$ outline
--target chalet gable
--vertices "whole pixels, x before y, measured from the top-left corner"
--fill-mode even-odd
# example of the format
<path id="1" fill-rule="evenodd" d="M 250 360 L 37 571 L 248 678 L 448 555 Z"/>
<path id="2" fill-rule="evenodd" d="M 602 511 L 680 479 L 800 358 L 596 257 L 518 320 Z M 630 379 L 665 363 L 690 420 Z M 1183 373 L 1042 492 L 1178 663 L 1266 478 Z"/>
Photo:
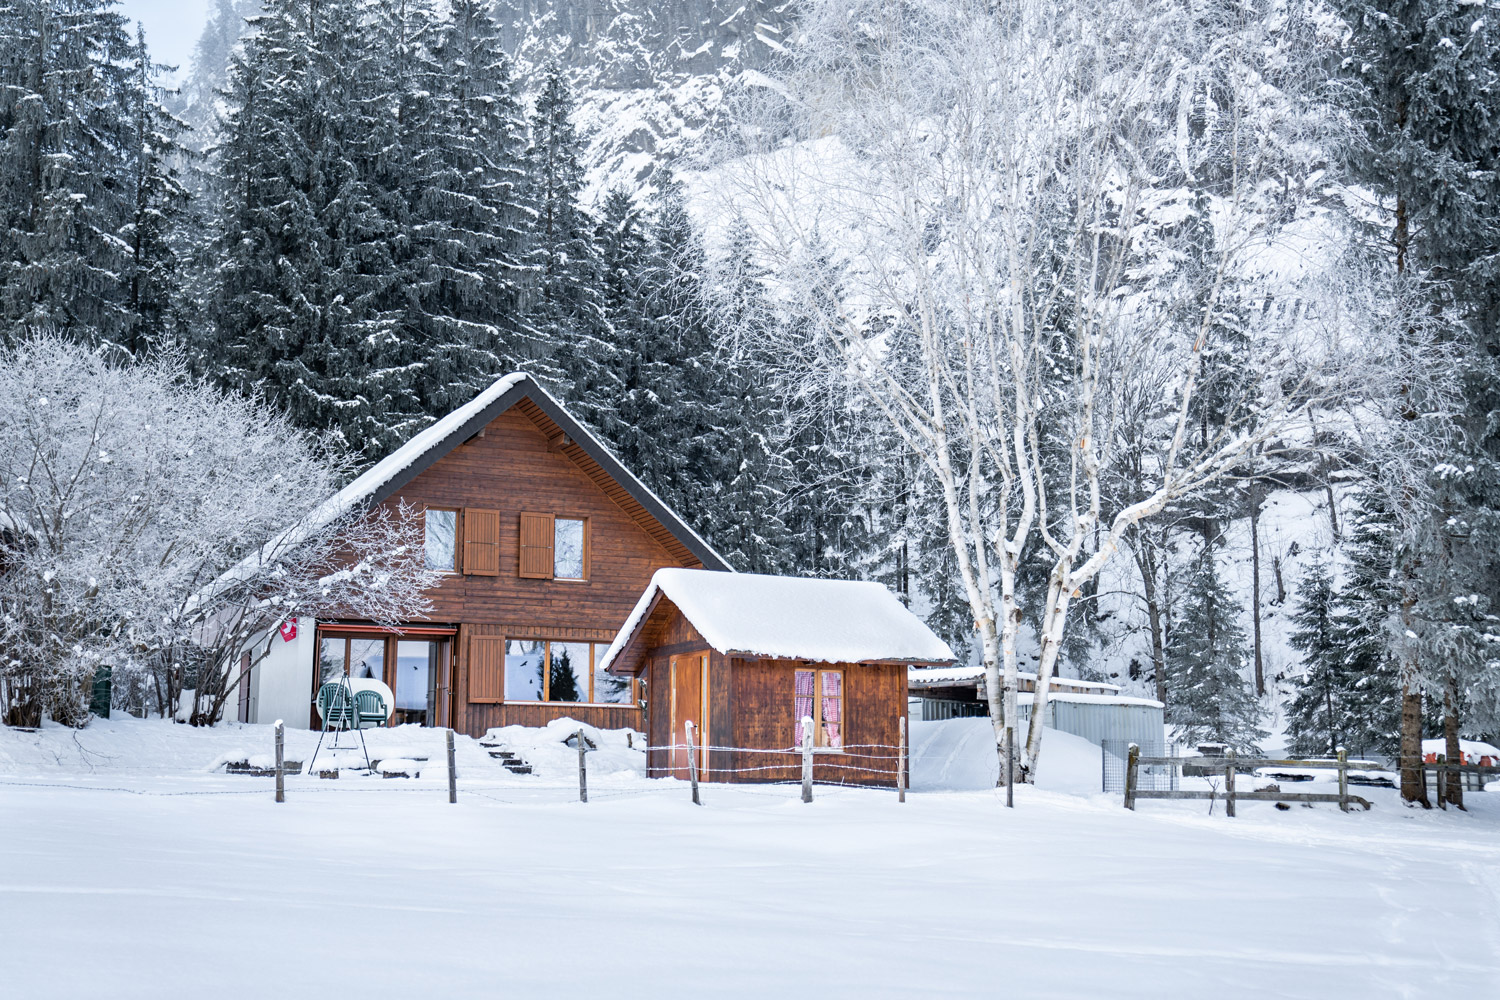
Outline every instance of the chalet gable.
<path id="1" fill-rule="evenodd" d="M 350 509 L 374 507 L 396 496 L 427 469 L 484 430 L 501 415 L 514 408 L 530 419 L 548 440 L 550 448 L 571 460 L 586 476 L 674 558 L 684 563 L 698 562 L 707 569 L 733 572 L 728 562 L 616 458 L 603 444 L 528 373 L 512 373 L 499 379 L 469 402 L 429 426 L 345 487 L 325 505 L 328 515 L 324 523 Z"/>

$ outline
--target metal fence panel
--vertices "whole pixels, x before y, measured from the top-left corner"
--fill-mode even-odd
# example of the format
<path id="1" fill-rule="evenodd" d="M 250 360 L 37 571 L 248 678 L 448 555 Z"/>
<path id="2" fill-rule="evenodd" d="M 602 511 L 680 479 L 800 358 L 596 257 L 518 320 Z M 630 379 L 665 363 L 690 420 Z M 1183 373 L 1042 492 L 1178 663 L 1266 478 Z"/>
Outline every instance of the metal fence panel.
<path id="1" fill-rule="evenodd" d="M 1142 756 L 1149 757 L 1175 756 L 1175 745 L 1170 751 L 1163 737 L 1150 744 L 1142 744 L 1135 740 L 1107 739 L 1102 744 L 1103 760 L 1103 788 L 1105 792 L 1124 792 L 1129 746 L 1132 742 L 1137 742 Z M 1158 791 L 1178 791 L 1180 776 L 1176 765 L 1154 765 L 1138 767 L 1137 790 Z"/>

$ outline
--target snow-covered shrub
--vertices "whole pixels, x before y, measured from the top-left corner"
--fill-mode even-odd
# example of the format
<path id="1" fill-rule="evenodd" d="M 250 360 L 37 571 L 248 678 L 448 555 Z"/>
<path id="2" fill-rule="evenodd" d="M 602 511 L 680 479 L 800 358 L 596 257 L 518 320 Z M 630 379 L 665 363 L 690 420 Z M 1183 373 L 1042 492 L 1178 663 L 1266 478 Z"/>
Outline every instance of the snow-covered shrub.
<path id="1" fill-rule="evenodd" d="M 7 724 L 37 724 L 44 713 L 73 725 L 87 720 L 87 685 L 100 665 L 144 673 L 159 712 L 175 708 L 185 687 L 198 692 L 191 715 L 195 724 L 213 721 L 237 678 L 241 649 L 285 617 L 333 606 L 382 622 L 422 612 L 433 575 L 423 566 L 418 519 L 407 511 L 319 511 L 348 469 L 265 405 L 194 383 L 181 362 L 173 357 L 136 365 L 113 364 L 104 354 L 52 336 L 24 341 L 0 361 L 0 709 Z"/>

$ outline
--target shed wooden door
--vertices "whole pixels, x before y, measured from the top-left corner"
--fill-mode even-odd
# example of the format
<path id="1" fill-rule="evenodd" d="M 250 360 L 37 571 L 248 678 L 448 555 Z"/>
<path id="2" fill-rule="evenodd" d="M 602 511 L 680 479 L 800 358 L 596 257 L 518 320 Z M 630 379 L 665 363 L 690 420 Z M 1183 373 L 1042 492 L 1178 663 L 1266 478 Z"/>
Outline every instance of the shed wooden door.
<path id="1" fill-rule="evenodd" d="M 708 657 L 707 653 L 672 656 L 670 663 L 671 741 L 671 766 L 674 777 L 689 778 L 685 723 L 691 721 L 694 727 L 693 742 L 697 749 L 700 778 L 704 778 L 707 756 L 705 748 L 709 742 L 708 723 L 709 694 Z"/>

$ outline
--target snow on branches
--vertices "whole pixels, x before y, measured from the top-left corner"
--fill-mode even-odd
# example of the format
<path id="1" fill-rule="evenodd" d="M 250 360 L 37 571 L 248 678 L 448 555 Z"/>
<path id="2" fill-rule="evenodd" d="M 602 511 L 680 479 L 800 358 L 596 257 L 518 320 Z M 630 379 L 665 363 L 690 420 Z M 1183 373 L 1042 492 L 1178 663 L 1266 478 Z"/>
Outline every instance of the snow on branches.
<path id="1" fill-rule="evenodd" d="M 942 487 L 950 542 L 982 643 L 998 747 L 1017 718 L 1017 636 L 1026 625 L 1038 636 L 1040 681 L 1020 773 L 1034 772 L 1069 607 L 1144 520 L 1285 445 L 1308 439 L 1308 413 L 1391 381 L 1380 326 L 1365 323 L 1344 293 L 1357 281 L 1344 269 L 1340 225 L 1318 186 L 1347 124 L 1337 109 L 1317 97 L 1317 25 L 1279 10 L 1191 5 L 1175 0 L 1101 0 L 1081 3 L 862 0 L 807 5 L 798 46 L 772 80 L 751 80 L 717 169 L 729 214 L 746 220 L 786 312 L 819 331 L 822 358 L 787 350 L 788 365 L 848 386 L 881 414 Z M 1016 579 L 1026 561 L 1048 567 L 1043 607 L 1023 610 Z"/>
<path id="2" fill-rule="evenodd" d="M 0 688 L 6 722 L 38 724 L 43 713 L 73 725 L 86 720 L 86 685 L 101 664 L 144 679 L 160 711 L 175 713 L 184 690 L 198 692 L 189 714 L 193 723 L 213 722 L 239 675 L 241 651 L 283 619 L 333 607 L 382 623 L 422 614 L 434 575 L 424 567 L 418 519 L 408 510 L 353 511 L 317 533 L 289 532 L 332 494 L 347 470 L 267 406 L 191 382 L 181 362 L 170 358 L 127 366 L 112 364 L 102 352 L 46 336 L 22 342 L 0 362 Z M 266 546 L 277 537 L 299 542 Z"/>

